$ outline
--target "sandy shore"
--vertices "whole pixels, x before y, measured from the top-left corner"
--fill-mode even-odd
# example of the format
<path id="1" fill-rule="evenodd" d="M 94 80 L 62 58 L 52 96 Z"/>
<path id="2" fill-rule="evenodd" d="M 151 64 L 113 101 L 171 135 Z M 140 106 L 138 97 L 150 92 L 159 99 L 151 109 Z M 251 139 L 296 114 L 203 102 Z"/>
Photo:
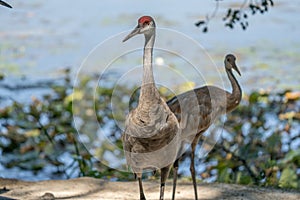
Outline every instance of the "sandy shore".
<path id="1" fill-rule="evenodd" d="M 32 199 L 50 200 L 55 199 L 78 199 L 91 200 L 95 199 L 100 200 L 128 200 L 139 199 L 138 188 L 138 184 L 135 182 L 111 182 L 99 179 L 84 177 L 70 180 L 55 180 L 35 182 L 29 182 L 10 179 L 0 179 L 0 200 L 17 199 L 27 200 Z M 212 200 L 222 199 L 235 200 L 239 199 L 248 200 L 298 200 L 300 199 L 300 192 L 266 188 L 252 187 L 230 184 L 208 184 L 202 183 L 198 185 L 198 191 L 199 199 L 214 199 Z M 177 200 L 190 200 L 194 199 L 193 188 L 190 182 L 179 181 L 176 197 Z M 144 181 L 144 187 L 147 200 L 158 199 L 159 195 L 159 182 L 155 181 Z M 168 182 L 166 188 L 165 199 L 171 199 L 172 182 Z"/>

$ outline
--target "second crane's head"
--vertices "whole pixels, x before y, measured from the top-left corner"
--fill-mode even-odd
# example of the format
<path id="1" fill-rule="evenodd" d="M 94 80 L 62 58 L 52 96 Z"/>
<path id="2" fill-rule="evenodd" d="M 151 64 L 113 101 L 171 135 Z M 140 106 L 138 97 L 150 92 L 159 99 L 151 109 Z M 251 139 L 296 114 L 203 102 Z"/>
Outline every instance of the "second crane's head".
<path id="1" fill-rule="evenodd" d="M 152 17 L 148 16 L 143 16 L 139 18 L 138 23 L 138 24 L 133 31 L 124 38 L 123 42 L 127 41 L 129 39 L 134 36 L 140 34 L 144 34 L 146 38 L 147 37 L 153 36 L 155 33 L 155 28 L 156 26 L 154 21 Z"/>
<path id="2" fill-rule="evenodd" d="M 227 54 L 225 57 L 224 64 L 225 62 L 225 67 L 227 70 L 231 70 L 234 69 L 241 77 L 241 74 L 236 64 L 236 58 L 235 56 L 231 54 Z"/>

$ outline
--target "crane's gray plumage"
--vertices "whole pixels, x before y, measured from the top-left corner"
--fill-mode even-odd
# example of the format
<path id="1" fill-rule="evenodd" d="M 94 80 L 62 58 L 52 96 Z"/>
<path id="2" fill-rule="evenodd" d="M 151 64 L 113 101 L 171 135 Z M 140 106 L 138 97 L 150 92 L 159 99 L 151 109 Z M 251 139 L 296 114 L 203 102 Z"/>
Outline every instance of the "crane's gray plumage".
<path id="1" fill-rule="evenodd" d="M 232 87 L 232 93 L 229 92 L 214 86 L 206 86 L 194 89 L 178 95 L 166 102 L 177 118 L 180 124 L 180 128 L 182 129 L 181 136 L 182 146 L 192 140 L 191 147 L 192 147 L 191 154 L 191 161 L 190 168 L 195 194 L 195 199 L 198 199 L 194 165 L 194 155 L 196 146 L 198 142 L 199 138 L 220 115 L 230 112 L 237 107 L 241 100 L 242 91 L 237 81 L 232 72 L 232 68 L 240 75 L 239 69 L 237 67 L 235 61 L 236 59 L 234 55 L 228 54 L 225 58 L 224 63 L 226 72 Z M 175 160 L 174 166 L 173 199 L 175 198 L 176 182 L 177 178 L 178 160 Z"/>
<path id="2" fill-rule="evenodd" d="M 155 86 L 152 65 L 152 59 L 153 47 L 155 39 L 155 22 L 150 16 L 143 16 L 138 21 L 138 26 L 122 41 L 125 41 L 138 34 L 144 34 L 145 40 L 143 62 L 143 78 L 138 106 L 130 112 L 126 118 L 125 125 L 125 129 L 122 138 L 127 163 L 138 177 L 140 192 L 140 199 L 145 199 L 141 180 L 143 169 L 161 169 L 161 180 L 160 199 L 163 199 L 164 193 L 164 185 L 169 173 L 170 167 L 177 158 L 177 152 L 176 150 L 179 143 L 179 125 L 175 116 L 166 103 L 161 97 L 158 90 Z"/>

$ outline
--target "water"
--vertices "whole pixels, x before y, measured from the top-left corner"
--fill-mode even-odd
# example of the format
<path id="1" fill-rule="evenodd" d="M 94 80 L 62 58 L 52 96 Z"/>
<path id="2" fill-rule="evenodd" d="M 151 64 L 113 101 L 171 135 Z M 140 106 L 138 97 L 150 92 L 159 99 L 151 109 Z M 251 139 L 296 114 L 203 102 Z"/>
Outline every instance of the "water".
<path id="1" fill-rule="evenodd" d="M 14 5 L 14 9 L 1 8 L 0 17 L 1 28 L 0 33 L 1 40 L 0 69 L 6 76 L 8 81 L 25 76 L 30 79 L 37 79 L 54 78 L 60 76 L 62 68 L 70 67 L 75 73 L 85 58 L 94 47 L 111 36 L 130 29 L 134 27 L 138 17 L 145 14 L 154 16 L 159 27 L 172 29 L 183 33 L 200 43 L 221 70 L 223 65 L 223 58 L 226 53 L 235 53 L 238 57 L 238 62 L 243 76 L 238 78 L 246 92 L 257 89 L 283 89 L 287 88 L 300 89 L 298 74 L 300 70 L 299 64 L 300 43 L 299 39 L 300 31 L 298 25 L 300 21 L 300 2 L 296 0 L 288 1 L 275 1 L 275 6 L 270 11 L 263 15 L 259 14 L 249 18 L 250 25 L 247 31 L 243 31 L 238 26 L 233 30 L 229 30 L 223 26 L 222 18 L 228 7 L 233 5 L 233 0 L 221 2 L 217 16 L 210 22 L 208 34 L 204 34 L 193 24 L 212 12 L 215 5 L 214 1 L 184 1 L 174 2 L 170 0 L 158 3 L 152 1 L 144 2 L 135 0 L 125 3 L 119 0 L 105 1 L 91 0 L 87 2 L 83 1 L 42 1 L 34 0 L 29 2 L 25 1 L 9 2 Z M 205 76 L 207 83 L 217 83 L 217 73 L 211 69 L 212 62 L 206 58 L 200 61 L 199 69 Z M 195 59 L 199 59 L 199 51 L 191 50 L 183 44 L 181 46 Z M 164 63 L 176 65 L 181 64 L 173 57 L 166 57 Z M 106 51 L 113 51 L 123 45 L 121 42 L 108 47 Z M 181 45 L 182 41 L 175 38 L 172 42 Z M 96 73 L 102 70 L 95 67 Z M 225 72 L 221 77 L 226 78 Z M 225 80 L 225 87 L 229 86 Z"/>

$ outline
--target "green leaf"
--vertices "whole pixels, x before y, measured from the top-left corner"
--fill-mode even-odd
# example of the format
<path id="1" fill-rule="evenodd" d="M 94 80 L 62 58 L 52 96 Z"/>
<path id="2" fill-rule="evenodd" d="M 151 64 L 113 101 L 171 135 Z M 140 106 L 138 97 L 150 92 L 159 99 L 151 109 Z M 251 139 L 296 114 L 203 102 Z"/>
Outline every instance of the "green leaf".
<path id="1" fill-rule="evenodd" d="M 249 96 L 249 102 L 252 103 L 256 103 L 257 102 L 260 95 L 258 92 L 254 92 L 250 94 L 252 95 Z"/>
<path id="2" fill-rule="evenodd" d="M 221 170 L 220 170 L 218 178 L 218 181 L 221 182 L 230 183 L 231 179 L 230 178 L 229 168 L 225 168 Z"/>
<path id="3" fill-rule="evenodd" d="M 300 149 L 296 149 L 298 150 L 292 150 L 288 152 L 285 156 L 279 163 L 280 164 L 287 164 L 287 163 L 296 161 L 300 162 Z"/>
<path id="4" fill-rule="evenodd" d="M 252 182 L 252 181 L 251 177 L 243 172 L 239 171 L 238 173 L 237 171 L 236 179 L 236 183 L 241 184 L 251 184 Z"/>
<path id="5" fill-rule="evenodd" d="M 0 81 L 4 79 L 5 77 L 5 75 L 1 73 L 0 74 Z"/>
<path id="6" fill-rule="evenodd" d="M 279 187 L 284 188 L 296 188 L 298 187 L 297 176 L 296 172 L 290 167 L 286 167 L 288 168 L 285 168 L 282 172 L 279 182 Z"/>

